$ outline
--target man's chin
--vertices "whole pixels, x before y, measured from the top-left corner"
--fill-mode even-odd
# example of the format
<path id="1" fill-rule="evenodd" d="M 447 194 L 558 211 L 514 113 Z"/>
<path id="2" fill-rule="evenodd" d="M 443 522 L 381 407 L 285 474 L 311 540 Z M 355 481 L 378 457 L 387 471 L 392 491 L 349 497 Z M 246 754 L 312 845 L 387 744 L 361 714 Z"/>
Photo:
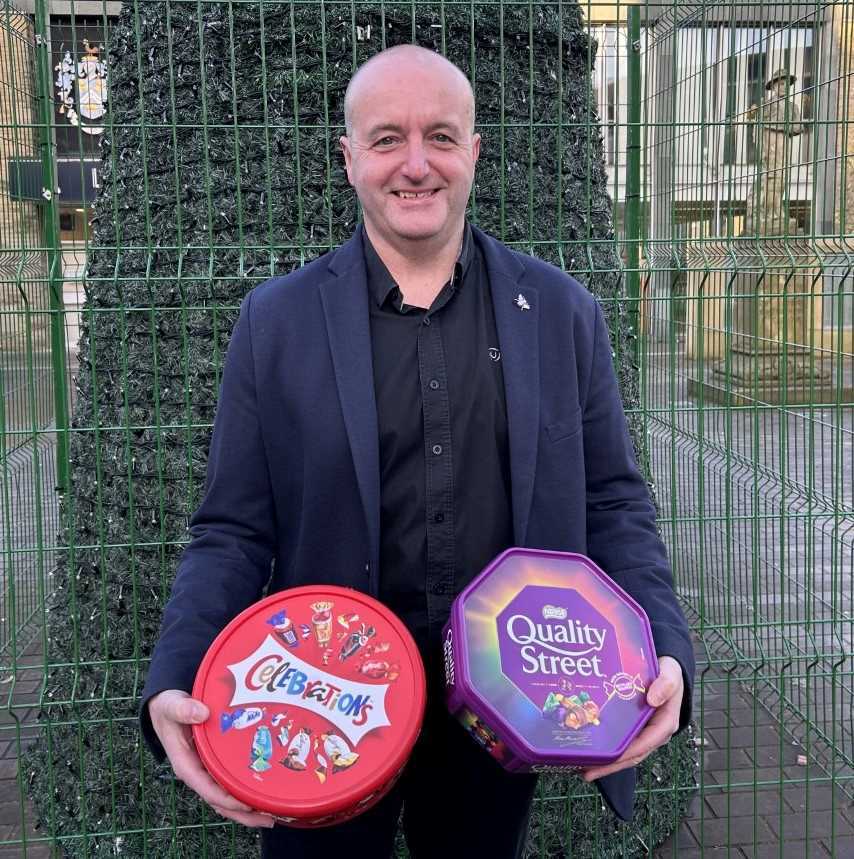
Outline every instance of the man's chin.
<path id="1" fill-rule="evenodd" d="M 411 219 L 402 219 L 389 224 L 391 234 L 398 239 L 409 242 L 432 241 L 439 239 L 447 230 L 447 223 L 443 220 L 440 224 L 434 221 Z"/>

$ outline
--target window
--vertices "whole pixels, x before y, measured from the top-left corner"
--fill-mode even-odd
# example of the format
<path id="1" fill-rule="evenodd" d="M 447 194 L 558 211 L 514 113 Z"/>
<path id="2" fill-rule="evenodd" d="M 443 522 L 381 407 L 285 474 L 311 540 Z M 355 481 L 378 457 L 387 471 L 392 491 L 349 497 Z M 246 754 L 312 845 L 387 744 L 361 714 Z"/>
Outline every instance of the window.
<path id="1" fill-rule="evenodd" d="M 760 106 L 765 98 L 765 83 L 770 72 L 767 68 L 767 55 L 765 51 L 747 55 L 746 110 L 753 105 Z M 755 123 L 745 118 L 746 140 L 746 162 L 752 164 L 757 161 L 757 148 L 759 144 L 758 133 Z"/>

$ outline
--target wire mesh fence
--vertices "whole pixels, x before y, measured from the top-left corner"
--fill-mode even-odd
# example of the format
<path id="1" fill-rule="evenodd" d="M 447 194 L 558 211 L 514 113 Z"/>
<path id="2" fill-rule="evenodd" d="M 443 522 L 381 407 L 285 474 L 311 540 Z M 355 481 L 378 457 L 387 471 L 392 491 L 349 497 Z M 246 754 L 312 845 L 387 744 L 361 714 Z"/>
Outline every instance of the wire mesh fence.
<path id="1" fill-rule="evenodd" d="M 139 744 L 135 707 L 190 513 L 200 499 L 221 366 L 239 302 L 253 285 L 303 264 L 348 237 L 360 217 L 336 149 L 344 88 L 354 68 L 382 47 L 413 40 L 447 54 L 473 80 L 484 147 L 470 205 L 471 220 L 511 246 L 547 259 L 584 280 L 608 312 L 623 392 L 639 455 L 654 487 L 680 593 L 696 639 L 695 728 L 643 770 L 634 825 L 615 823 L 591 790 L 570 779 L 543 779 L 528 840 L 530 856 L 700 855 L 722 847 L 737 855 L 854 855 L 854 289 L 851 276 L 853 3 L 343 2 L 136 2 L 56 15 L 40 0 L 27 11 L 5 3 L 0 21 L 0 303 L 3 564 L 0 657 L 0 856 L 255 855 L 255 840 L 198 805 Z"/>

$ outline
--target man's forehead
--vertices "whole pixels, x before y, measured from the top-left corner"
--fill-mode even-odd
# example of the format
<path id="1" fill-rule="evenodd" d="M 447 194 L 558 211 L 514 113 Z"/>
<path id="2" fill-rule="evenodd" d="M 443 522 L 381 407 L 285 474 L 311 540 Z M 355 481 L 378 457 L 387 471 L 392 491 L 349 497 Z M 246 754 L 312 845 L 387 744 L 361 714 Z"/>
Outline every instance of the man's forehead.
<path id="1" fill-rule="evenodd" d="M 446 103 L 458 102 L 462 108 L 468 99 L 467 81 L 454 69 L 443 66 L 408 66 L 398 67 L 393 61 L 389 60 L 365 71 L 355 83 L 353 96 L 359 100 L 367 98 L 384 98 L 398 96 L 409 98 L 414 96 L 420 101 L 428 100 Z"/>
<path id="2" fill-rule="evenodd" d="M 381 123 L 401 125 L 418 113 L 420 124 L 444 122 L 452 122 L 461 127 L 466 126 L 466 117 L 474 117 L 471 87 L 462 72 L 439 55 L 424 51 L 414 53 L 392 50 L 385 54 L 377 55 L 358 72 L 351 83 L 348 99 L 351 116 L 363 129 L 369 126 L 373 128 Z"/>

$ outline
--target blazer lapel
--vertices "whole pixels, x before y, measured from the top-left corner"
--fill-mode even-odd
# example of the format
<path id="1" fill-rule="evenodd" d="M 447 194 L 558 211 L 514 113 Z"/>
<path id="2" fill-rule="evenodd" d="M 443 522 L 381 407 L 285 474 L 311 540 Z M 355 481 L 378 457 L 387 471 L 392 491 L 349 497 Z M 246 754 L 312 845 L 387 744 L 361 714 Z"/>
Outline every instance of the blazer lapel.
<path id="1" fill-rule="evenodd" d="M 367 285 L 360 229 L 330 257 L 329 270 L 332 276 L 319 286 L 339 397 L 366 519 L 370 553 L 370 592 L 376 597 L 379 585 L 379 542 L 380 520 L 379 455 L 378 429 L 374 388 Z"/>
<path id="2" fill-rule="evenodd" d="M 502 360 L 509 434 L 512 500 L 515 543 L 520 546 L 525 546 L 534 486 L 539 430 L 540 384 L 539 343 L 539 294 L 536 288 L 525 282 L 523 265 L 507 248 L 477 229 L 477 235 L 486 258 Z"/>

